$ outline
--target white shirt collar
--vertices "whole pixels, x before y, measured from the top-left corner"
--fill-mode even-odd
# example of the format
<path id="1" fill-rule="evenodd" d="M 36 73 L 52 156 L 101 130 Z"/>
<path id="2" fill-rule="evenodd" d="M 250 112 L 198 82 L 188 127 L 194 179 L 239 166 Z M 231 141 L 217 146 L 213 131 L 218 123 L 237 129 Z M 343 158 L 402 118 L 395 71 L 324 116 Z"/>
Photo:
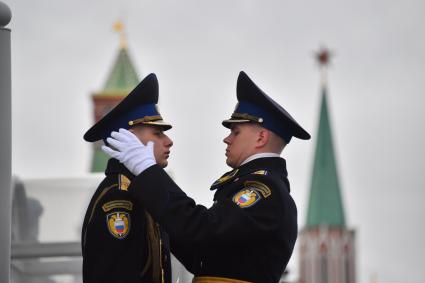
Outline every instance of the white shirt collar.
<path id="1" fill-rule="evenodd" d="M 280 157 L 280 154 L 268 152 L 264 152 L 266 153 L 259 153 L 249 156 L 247 159 L 242 162 L 240 166 L 241 166 L 251 161 L 259 158 L 272 157 Z"/>

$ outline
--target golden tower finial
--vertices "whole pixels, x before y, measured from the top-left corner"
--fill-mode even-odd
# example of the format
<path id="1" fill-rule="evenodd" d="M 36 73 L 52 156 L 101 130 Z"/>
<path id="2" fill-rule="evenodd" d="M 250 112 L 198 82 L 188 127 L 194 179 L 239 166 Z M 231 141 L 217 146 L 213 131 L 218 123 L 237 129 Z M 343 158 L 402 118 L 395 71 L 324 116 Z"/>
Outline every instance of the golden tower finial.
<path id="1" fill-rule="evenodd" d="M 330 63 L 330 59 L 332 54 L 327 48 L 323 47 L 321 47 L 319 51 L 315 53 L 315 56 L 319 64 L 321 73 L 321 82 L 324 87 L 326 84 L 326 74 L 327 68 Z"/>
<path id="2" fill-rule="evenodd" d="M 118 20 L 118 21 L 115 22 L 113 27 L 115 31 L 119 33 L 120 39 L 120 48 L 127 48 L 127 41 L 124 30 L 124 26 L 123 22 Z"/>

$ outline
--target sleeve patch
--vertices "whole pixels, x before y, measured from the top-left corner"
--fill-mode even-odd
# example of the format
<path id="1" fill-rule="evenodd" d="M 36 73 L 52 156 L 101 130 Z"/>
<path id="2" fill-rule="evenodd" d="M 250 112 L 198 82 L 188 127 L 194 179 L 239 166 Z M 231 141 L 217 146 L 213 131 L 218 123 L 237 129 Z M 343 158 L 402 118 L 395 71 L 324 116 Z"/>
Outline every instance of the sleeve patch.
<path id="1" fill-rule="evenodd" d="M 260 192 L 265 199 L 271 195 L 271 191 L 269 187 L 263 183 L 256 181 L 247 181 L 243 183 L 247 188 Z"/>
<path id="2" fill-rule="evenodd" d="M 127 209 L 125 210 L 131 211 L 133 208 L 133 204 L 131 201 L 125 200 L 116 200 L 105 203 L 102 207 L 103 211 L 106 212 L 107 212 L 113 209 L 120 208 Z"/>
<path id="3" fill-rule="evenodd" d="M 111 213 L 106 216 L 106 220 L 109 232 L 110 232 L 112 236 L 118 239 L 124 239 L 128 234 L 130 230 L 130 215 L 126 212 L 120 212 L 122 211 L 118 212 Z"/>
<path id="4" fill-rule="evenodd" d="M 236 193 L 233 197 L 233 202 L 239 206 L 241 208 L 247 208 L 252 206 L 258 202 L 261 198 L 261 195 L 254 189 L 248 188 L 244 188 L 244 189 Z"/>

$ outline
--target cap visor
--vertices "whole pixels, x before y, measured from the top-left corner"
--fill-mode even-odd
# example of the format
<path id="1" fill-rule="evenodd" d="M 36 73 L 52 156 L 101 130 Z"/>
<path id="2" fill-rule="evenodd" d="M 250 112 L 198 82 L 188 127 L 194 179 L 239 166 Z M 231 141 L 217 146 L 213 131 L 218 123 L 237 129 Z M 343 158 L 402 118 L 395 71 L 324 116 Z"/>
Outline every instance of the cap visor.
<path id="1" fill-rule="evenodd" d="M 293 136 L 300 139 L 305 140 L 309 140 L 311 137 L 309 133 L 299 126 L 299 129 L 295 132 Z"/>
<path id="2" fill-rule="evenodd" d="M 143 122 L 139 124 L 148 125 L 158 126 L 164 128 L 164 130 L 168 130 L 172 128 L 172 125 L 164 122 L 162 121 L 153 121 L 149 122 Z"/>
<path id="3" fill-rule="evenodd" d="M 230 128 L 231 124 L 236 123 L 240 123 L 253 122 L 247 119 L 227 119 L 229 120 L 224 120 L 222 123 L 223 126 L 227 128 Z"/>

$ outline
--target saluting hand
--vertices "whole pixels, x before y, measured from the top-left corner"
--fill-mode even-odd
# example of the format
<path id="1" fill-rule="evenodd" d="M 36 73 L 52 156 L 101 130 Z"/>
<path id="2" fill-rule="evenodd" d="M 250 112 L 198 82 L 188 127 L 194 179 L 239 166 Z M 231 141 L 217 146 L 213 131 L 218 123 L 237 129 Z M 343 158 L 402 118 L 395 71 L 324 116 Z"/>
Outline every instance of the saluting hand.
<path id="1" fill-rule="evenodd" d="M 107 142 L 115 149 L 105 145 L 102 146 L 102 150 L 107 154 L 113 158 L 117 159 L 127 167 L 127 169 L 135 175 L 138 175 L 148 168 L 156 163 L 154 155 L 154 142 L 150 141 L 145 145 L 131 132 L 125 129 L 121 128 L 119 132 L 111 131 L 111 137 L 107 138 Z"/>

